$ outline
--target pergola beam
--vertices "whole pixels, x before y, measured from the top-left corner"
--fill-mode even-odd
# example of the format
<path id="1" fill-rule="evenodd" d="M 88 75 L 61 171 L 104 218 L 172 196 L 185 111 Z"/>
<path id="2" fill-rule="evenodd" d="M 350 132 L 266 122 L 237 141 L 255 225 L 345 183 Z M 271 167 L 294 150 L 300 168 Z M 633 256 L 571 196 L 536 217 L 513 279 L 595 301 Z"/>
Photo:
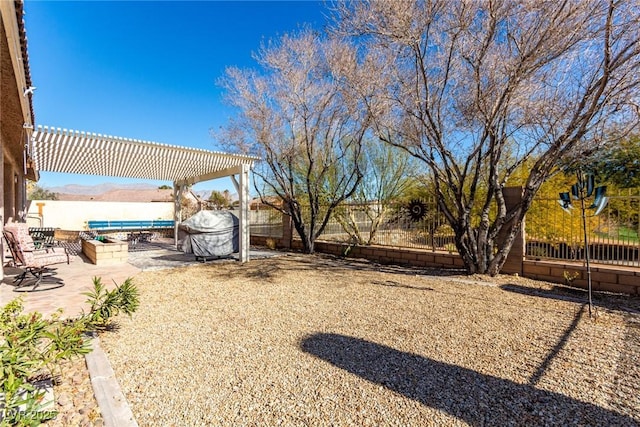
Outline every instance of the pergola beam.
<path id="1" fill-rule="evenodd" d="M 39 126 L 33 133 L 34 159 L 37 169 L 41 171 L 107 176 L 193 183 L 221 177 L 238 166 L 245 164 L 252 166 L 256 157 L 190 148 L 79 131 Z"/>
<path id="2" fill-rule="evenodd" d="M 238 165 L 221 170 L 217 171 L 194 177 L 192 177 L 176 181 L 177 184 L 182 185 L 192 185 L 197 183 L 230 176 L 233 177 L 233 175 L 242 173 L 242 165 Z"/>

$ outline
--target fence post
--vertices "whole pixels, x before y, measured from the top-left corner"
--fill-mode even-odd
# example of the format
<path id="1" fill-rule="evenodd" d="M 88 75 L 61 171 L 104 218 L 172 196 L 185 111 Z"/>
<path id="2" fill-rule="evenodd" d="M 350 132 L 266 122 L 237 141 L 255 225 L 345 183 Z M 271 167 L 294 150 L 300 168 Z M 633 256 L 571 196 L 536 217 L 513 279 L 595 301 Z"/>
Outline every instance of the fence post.
<path id="1" fill-rule="evenodd" d="M 525 256 L 525 219 L 523 219 L 522 223 L 516 234 L 512 247 L 502 268 L 501 273 L 523 275 L 523 263 Z M 503 191 L 507 211 L 521 202 L 522 192 L 522 187 L 506 187 Z"/>

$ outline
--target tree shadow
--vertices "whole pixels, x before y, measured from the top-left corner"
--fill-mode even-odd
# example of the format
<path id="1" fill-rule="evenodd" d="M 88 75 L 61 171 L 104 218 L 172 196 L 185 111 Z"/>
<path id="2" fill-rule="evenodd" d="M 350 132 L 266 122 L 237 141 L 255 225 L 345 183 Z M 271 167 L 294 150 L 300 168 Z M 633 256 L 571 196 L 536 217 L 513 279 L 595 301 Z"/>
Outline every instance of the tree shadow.
<path id="1" fill-rule="evenodd" d="M 583 304 L 580 310 L 574 314 L 574 318 L 572 322 L 564 332 L 559 340 L 547 355 L 536 371 L 531 377 L 529 381 L 530 385 L 535 386 L 541 379 L 553 360 L 560 352 L 564 348 L 570 337 L 577 327 L 584 312 L 587 304 Z"/>
<path id="2" fill-rule="evenodd" d="M 402 288 L 418 290 L 427 291 L 434 291 L 434 289 L 429 287 L 424 286 L 422 287 L 403 284 L 398 282 L 389 280 L 383 281 L 374 280 L 370 284 L 395 288 Z"/>
<path id="3" fill-rule="evenodd" d="M 362 258 L 356 258 L 342 257 L 325 254 L 315 254 L 318 258 L 327 260 L 329 262 L 339 262 L 343 268 L 351 269 L 361 271 L 372 271 L 385 273 L 407 275 L 435 276 L 439 277 L 456 276 L 469 276 L 465 269 L 459 268 L 420 267 L 416 266 L 399 264 L 395 262 L 382 263 L 369 260 Z"/>
<path id="4" fill-rule="evenodd" d="M 414 354 L 400 351 L 386 346 L 358 338 L 337 334 L 318 333 L 305 337 L 299 344 L 303 351 L 373 383 L 378 384 L 429 407 L 445 412 L 473 426 L 498 425 L 597 425 L 636 426 L 640 420 L 590 403 L 579 401 L 561 394 L 540 389 L 528 384 L 521 384 Z"/>
<path id="5" fill-rule="evenodd" d="M 636 319 L 627 319 L 624 341 L 624 346 L 617 361 L 617 373 L 614 380 L 614 387 L 618 392 L 630 397 L 626 399 L 619 399 L 612 403 L 621 412 L 635 414 L 640 413 L 640 394 L 637 389 L 640 379 L 640 363 L 638 363 L 638 355 L 640 355 L 640 322 Z"/>
<path id="6" fill-rule="evenodd" d="M 513 284 L 499 285 L 502 290 L 529 296 L 534 296 L 584 304 L 588 301 L 588 295 L 587 290 L 556 285 L 549 290 L 539 289 Z M 601 307 L 609 310 L 622 311 L 638 314 L 640 314 L 640 298 L 632 296 L 624 295 L 606 294 L 594 291 L 592 301 L 596 307 Z"/>
<path id="7" fill-rule="evenodd" d="M 457 269 L 444 269 L 381 264 L 363 259 L 346 258 L 324 254 L 316 254 L 310 255 L 306 254 L 288 253 L 295 257 L 295 265 L 291 265 L 287 262 L 292 259 L 287 257 L 276 257 L 269 260 L 269 264 L 259 264 L 254 266 L 246 265 L 234 273 L 250 278 L 259 278 L 271 281 L 277 274 L 285 274 L 289 271 L 300 273 L 307 271 L 314 272 L 322 271 L 339 272 L 348 274 L 353 271 L 384 273 L 406 276 L 415 276 L 428 277 L 432 276 L 437 277 L 467 275 L 464 271 Z M 423 286 L 415 288 L 424 290 Z M 379 286 L 383 283 L 374 283 Z"/>

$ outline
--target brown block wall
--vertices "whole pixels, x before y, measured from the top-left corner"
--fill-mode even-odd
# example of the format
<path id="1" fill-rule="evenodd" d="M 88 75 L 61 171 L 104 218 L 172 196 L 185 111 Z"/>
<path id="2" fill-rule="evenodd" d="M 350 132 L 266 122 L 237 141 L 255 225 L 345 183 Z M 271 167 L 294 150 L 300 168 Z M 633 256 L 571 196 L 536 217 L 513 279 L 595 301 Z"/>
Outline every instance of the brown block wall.
<path id="1" fill-rule="evenodd" d="M 586 266 L 581 263 L 571 263 L 543 260 L 525 260 L 523 263 L 523 275 L 533 279 L 565 284 L 586 289 L 588 287 L 587 272 Z M 592 290 L 601 291 L 623 293 L 634 295 L 640 295 L 640 269 L 615 266 L 596 265 L 591 265 L 591 272 Z M 568 284 L 565 274 L 573 279 Z"/>

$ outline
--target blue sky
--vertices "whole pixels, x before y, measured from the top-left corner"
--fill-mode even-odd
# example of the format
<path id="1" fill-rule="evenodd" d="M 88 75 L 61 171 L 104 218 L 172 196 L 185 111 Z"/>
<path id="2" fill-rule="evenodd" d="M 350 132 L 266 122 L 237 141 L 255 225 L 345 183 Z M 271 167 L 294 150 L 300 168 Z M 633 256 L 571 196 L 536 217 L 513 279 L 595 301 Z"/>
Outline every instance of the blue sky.
<path id="1" fill-rule="evenodd" d="M 228 66 L 253 67 L 252 52 L 256 52 L 262 42 L 295 30 L 305 23 L 321 29 L 326 25 L 326 10 L 321 2 L 311 1 L 197 1 L 193 2 L 181 1 L 89 1 L 79 2 L 26 0 L 25 17 L 32 82 L 37 88 L 33 99 L 37 124 L 185 146 L 216 150 L 209 130 L 223 125 L 233 112 L 223 103 L 222 94 L 216 83 Z M 141 182 L 145 181 L 42 172 L 39 185 L 47 187 L 69 184 L 97 184 L 107 182 Z M 226 178 L 197 185 L 197 189 L 235 190 L 230 180 Z"/>

